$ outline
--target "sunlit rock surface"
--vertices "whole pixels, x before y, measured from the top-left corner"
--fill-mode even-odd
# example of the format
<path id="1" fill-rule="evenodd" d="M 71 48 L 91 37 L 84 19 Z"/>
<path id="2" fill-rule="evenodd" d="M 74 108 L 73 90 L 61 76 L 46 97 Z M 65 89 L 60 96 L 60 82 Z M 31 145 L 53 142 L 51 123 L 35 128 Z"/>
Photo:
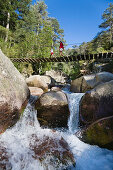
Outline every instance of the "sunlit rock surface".
<path id="1" fill-rule="evenodd" d="M 80 108 L 80 122 L 84 124 L 90 124 L 97 120 L 105 117 L 112 116 L 113 114 L 113 80 L 106 83 L 102 83 L 104 84 L 99 85 L 92 90 L 87 92 L 86 92 L 81 101 Z"/>
<path id="2" fill-rule="evenodd" d="M 53 91 L 57 91 L 55 92 L 60 91 L 61 91 L 61 88 L 57 87 L 53 87 L 49 90 Z"/>
<path id="3" fill-rule="evenodd" d="M 30 93 L 31 95 L 36 96 L 41 96 L 44 92 L 41 88 L 35 87 L 29 87 Z"/>
<path id="4" fill-rule="evenodd" d="M 101 72 L 99 73 L 93 74 L 80 77 L 80 78 L 73 80 L 72 79 L 70 90 L 73 92 L 79 93 L 80 92 L 85 92 L 94 88 L 98 85 L 102 83 L 108 82 L 112 80 L 113 80 L 113 74 L 108 72 Z"/>
<path id="5" fill-rule="evenodd" d="M 88 90 L 92 89 L 92 86 L 91 88 L 90 84 L 87 83 L 87 79 L 89 79 L 91 78 L 92 81 L 94 79 L 94 75 L 93 77 L 89 76 L 88 75 L 86 80 L 85 78 L 86 76 L 85 77 L 83 76 L 79 78 L 78 79 L 72 80 L 70 90 L 71 92 L 80 93 L 81 92 L 82 93 L 87 91 Z"/>
<path id="6" fill-rule="evenodd" d="M 37 116 L 41 126 L 56 127 L 67 127 L 68 120 L 70 113 L 69 115 L 69 110 L 68 105 L 67 98 L 65 94 L 63 92 L 59 91 L 57 92 L 51 91 L 46 93 L 45 93 L 37 100 L 36 104 L 37 112 Z"/>
<path id="7" fill-rule="evenodd" d="M 69 82 L 69 78 L 68 75 L 67 75 L 61 71 L 49 70 L 51 71 L 46 71 L 45 75 L 51 76 L 54 80 L 55 79 L 56 82 L 59 83 L 64 84 Z"/>
<path id="8" fill-rule="evenodd" d="M 23 77 L 14 66 L 10 60 L 3 54 L 1 50 L 0 51 L 0 133 L 1 133 L 6 129 L 11 126 L 15 124 L 17 120 L 18 120 L 23 107 L 26 106 L 28 97 L 29 97 L 29 90 Z"/>
<path id="9" fill-rule="evenodd" d="M 50 87 L 55 86 L 55 80 L 49 76 L 44 76 L 36 75 L 32 75 L 34 76 L 30 76 L 30 77 L 26 79 L 26 82 L 29 87 L 36 87 L 40 88 L 45 92 L 47 92 Z"/>
<path id="10" fill-rule="evenodd" d="M 95 144 L 101 146 L 101 147 L 105 147 L 109 149 L 113 149 L 113 80 L 99 85 L 97 87 L 90 91 L 85 93 L 86 94 L 82 97 L 80 107 L 80 124 L 82 127 L 86 127 L 86 129 L 82 131 L 81 139 L 86 142 L 91 144 Z"/>

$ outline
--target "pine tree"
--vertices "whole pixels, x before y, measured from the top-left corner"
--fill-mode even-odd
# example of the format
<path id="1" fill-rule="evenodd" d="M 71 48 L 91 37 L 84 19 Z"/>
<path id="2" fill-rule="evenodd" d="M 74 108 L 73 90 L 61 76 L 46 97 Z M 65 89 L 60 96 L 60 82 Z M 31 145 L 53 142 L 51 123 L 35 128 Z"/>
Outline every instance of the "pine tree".
<path id="1" fill-rule="evenodd" d="M 48 19 L 48 20 L 52 28 L 53 32 L 53 34 L 52 38 L 55 46 L 55 43 L 62 39 L 63 39 L 64 34 L 63 36 L 64 30 L 60 28 L 60 25 L 57 19 L 55 18 L 51 18 L 53 17 L 49 18 Z"/>
<path id="2" fill-rule="evenodd" d="M 4 28 L 5 26 L 7 30 L 6 35 L 5 41 L 6 43 L 8 39 L 8 35 L 9 29 L 14 31 L 15 29 L 16 24 L 18 20 L 22 20 L 23 18 L 23 14 L 25 14 L 26 12 L 26 15 L 29 8 L 29 5 L 31 1 L 32 0 L 19 0 L 21 1 L 15 0 L 4 0 L 6 1 L 0 0 L 0 26 L 1 24 Z"/>
<path id="3" fill-rule="evenodd" d="M 109 33 L 110 33 L 109 38 L 110 44 L 113 43 L 113 4 L 111 3 L 110 2 L 109 6 L 104 12 L 102 16 L 102 19 L 105 21 L 101 24 L 100 25 L 99 27 L 101 28 L 108 29 Z"/>

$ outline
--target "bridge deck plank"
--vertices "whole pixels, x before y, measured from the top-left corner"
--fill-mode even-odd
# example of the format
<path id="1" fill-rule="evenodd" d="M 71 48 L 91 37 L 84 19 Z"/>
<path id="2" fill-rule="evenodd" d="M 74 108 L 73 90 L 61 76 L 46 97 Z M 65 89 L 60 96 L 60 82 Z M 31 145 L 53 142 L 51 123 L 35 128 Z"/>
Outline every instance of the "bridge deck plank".
<path id="1" fill-rule="evenodd" d="M 111 52 L 109 53 L 102 53 L 96 54 L 82 55 L 72 56 L 74 55 L 68 56 L 57 57 L 45 58 L 11 58 L 12 62 L 24 62 L 35 63 L 44 62 L 42 63 L 49 62 L 70 62 L 82 60 L 90 60 L 95 59 L 95 60 L 107 58 L 113 58 L 113 53 Z"/>

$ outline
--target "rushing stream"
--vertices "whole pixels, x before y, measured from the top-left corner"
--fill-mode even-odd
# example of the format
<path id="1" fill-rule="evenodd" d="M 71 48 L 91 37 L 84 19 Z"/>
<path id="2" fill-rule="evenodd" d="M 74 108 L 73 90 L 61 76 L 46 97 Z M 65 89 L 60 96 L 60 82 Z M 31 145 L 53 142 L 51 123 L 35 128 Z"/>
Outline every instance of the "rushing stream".
<path id="1" fill-rule="evenodd" d="M 67 92 L 68 102 L 68 103 L 70 111 L 71 114 L 68 122 L 68 126 L 69 132 L 73 134 L 78 130 L 79 124 L 79 113 L 78 115 L 79 111 L 79 102 L 81 98 L 84 94 L 85 93 L 74 93 L 68 94 Z"/>
<path id="2" fill-rule="evenodd" d="M 6 149 L 9 155 L 13 154 L 11 155 L 9 159 L 9 163 L 11 163 L 7 165 L 7 170 L 11 169 L 14 170 L 43 170 L 47 169 L 43 166 L 42 166 L 40 162 L 36 160 L 32 157 L 33 154 L 29 147 L 29 143 L 32 142 L 30 137 L 34 134 L 36 134 L 38 138 L 42 139 L 43 141 L 43 137 L 45 134 L 50 136 L 54 135 L 52 134 L 50 129 L 42 129 L 39 124 L 37 120 L 36 113 L 36 111 L 33 106 L 29 103 L 26 108 L 23 114 L 23 115 L 16 125 L 12 128 L 7 130 L 6 132 L 1 135 L 0 141 Z M 70 93 L 72 94 L 67 94 L 71 113 L 68 124 L 69 129 L 66 131 L 59 131 L 58 129 L 59 137 L 59 139 L 61 135 L 67 142 L 70 147 L 71 150 L 74 155 L 76 162 L 76 167 L 72 169 L 74 170 L 113 170 L 113 151 L 107 150 L 108 149 L 103 149 L 97 146 L 92 146 L 84 143 L 79 140 L 74 134 L 77 130 L 78 128 L 78 123 L 79 101 L 83 94 L 78 94 Z M 50 166 L 49 170 L 53 170 Z M 22 164 L 23 161 L 23 166 Z"/>

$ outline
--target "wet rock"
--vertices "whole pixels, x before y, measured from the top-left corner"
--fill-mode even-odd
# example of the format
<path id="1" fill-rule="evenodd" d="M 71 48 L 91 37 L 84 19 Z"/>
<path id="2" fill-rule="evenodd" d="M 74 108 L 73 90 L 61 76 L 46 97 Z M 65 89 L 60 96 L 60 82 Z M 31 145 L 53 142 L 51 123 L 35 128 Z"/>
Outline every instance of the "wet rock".
<path id="1" fill-rule="evenodd" d="M 32 75 L 34 76 L 30 76 L 30 77 L 26 79 L 26 82 L 29 87 L 36 87 L 40 88 L 45 92 L 46 92 L 49 90 L 47 89 L 55 85 L 55 80 L 49 76 L 44 76 L 36 75 Z"/>
<path id="2" fill-rule="evenodd" d="M 41 126 L 56 127 L 67 127 L 68 119 L 69 115 L 69 111 L 67 99 L 66 95 L 62 92 L 61 91 L 55 92 L 53 91 L 49 91 L 51 92 L 44 93 L 37 101 L 35 105 L 37 110 L 37 115 L 39 122 Z"/>
<path id="3" fill-rule="evenodd" d="M 57 134 L 56 137 L 49 137 L 44 135 L 42 139 L 42 142 L 36 135 L 32 135 L 32 143 L 30 145 L 30 149 L 34 151 L 33 159 L 40 160 L 43 167 L 47 167 L 45 168 L 48 169 L 51 167 L 51 169 L 65 169 L 70 167 L 74 167 L 75 166 L 75 162 L 73 154 L 71 152 L 67 143 L 62 137 L 60 139 Z"/>
<path id="4" fill-rule="evenodd" d="M 113 115 L 113 80 L 106 83 L 101 84 L 96 87 L 92 90 L 88 92 L 86 92 L 84 96 L 82 98 L 80 104 L 80 122 L 83 126 L 83 124 L 87 125 L 92 123 L 99 119 L 106 117 L 111 116 Z"/>
<path id="5" fill-rule="evenodd" d="M 31 95 L 36 96 L 41 96 L 44 92 L 41 88 L 35 87 L 29 87 L 30 93 Z"/>
<path id="6" fill-rule="evenodd" d="M 102 83 L 108 82 L 112 80 L 113 80 L 113 75 L 112 73 L 104 72 L 99 72 L 101 73 L 94 74 L 83 76 L 77 79 L 73 80 L 72 79 L 70 90 L 73 92 L 79 93 L 80 92 L 85 92 L 94 88 L 98 85 Z"/>
<path id="7" fill-rule="evenodd" d="M 25 81 L 23 77 L 14 66 L 10 60 L 3 54 L 1 50 L 0 51 L 0 133 L 4 132 L 8 127 L 10 127 L 16 123 L 19 118 L 22 111 L 25 106 L 26 106 L 28 98 L 29 98 L 29 90 Z"/>
<path id="8" fill-rule="evenodd" d="M 9 158 L 13 155 L 8 153 L 6 148 L 4 146 L 3 147 L 1 143 L 0 145 L 0 170 L 8 170 L 12 169 L 12 166 L 10 162 L 9 163 Z"/>
<path id="9" fill-rule="evenodd" d="M 0 145 L 0 170 L 8 170 L 15 169 L 15 168 L 20 170 L 21 169 L 31 169 L 29 168 L 34 167 L 33 164 L 34 163 L 35 163 L 35 167 L 37 170 L 36 166 L 39 166 L 38 169 L 42 168 L 45 169 L 65 169 L 68 167 L 73 167 L 75 166 L 75 162 L 73 154 L 72 154 L 68 145 L 66 141 L 60 136 L 58 132 L 52 131 L 49 130 L 49 136 L 42 133 L 44 133 L 43 131 L 41 134 L 37 135 L 36 134 L 28 135 L 28 140 L 29 144 L 28 145 L 23 147 L 23 152 L 22 150 L 18 151 L 15 153 L 15 144 L 14 146 L 14 150 L 5 142 L 6 143 L 1 142 Z"/>
<path id="10" fill-rule="evenodd" d="M 90 144 L 97 145 L 101 147 L 107 148 L 108 149 L 112 149 L 113 151 L 113 116 L 109 116 L 111 117 L 108 117 L 100 119 L 92 124 L 86 128 L 87 129 L 82 130 L 80 134 L 78 132 L 77 136 L 83 141 Z"/>

